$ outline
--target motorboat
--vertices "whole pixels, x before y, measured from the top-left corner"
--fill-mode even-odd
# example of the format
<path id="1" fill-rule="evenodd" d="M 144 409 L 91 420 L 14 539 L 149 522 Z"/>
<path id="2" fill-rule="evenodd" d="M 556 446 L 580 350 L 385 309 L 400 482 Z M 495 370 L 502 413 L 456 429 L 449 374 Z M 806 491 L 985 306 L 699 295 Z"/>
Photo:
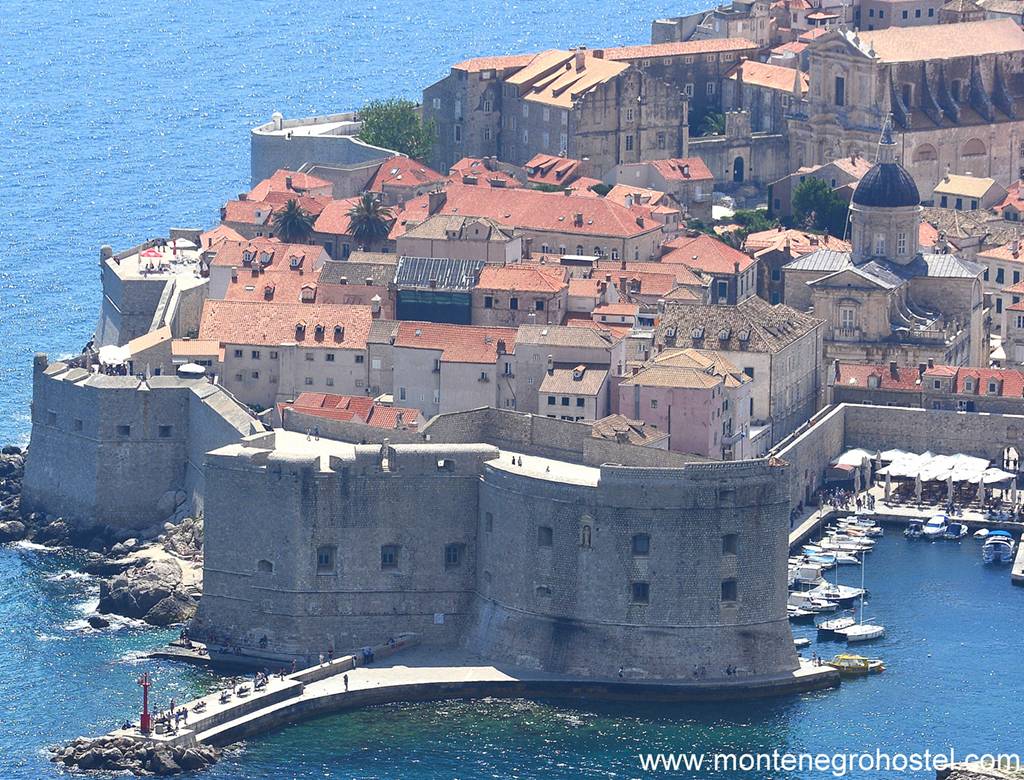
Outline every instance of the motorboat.
<path id="1" fill-rule="evenodd" d="M 836 554 L 836 561 L 837 565 L 858 565 L 862 562 L 854 553 L 838 552 Z"/>
<path id="2" fill-rule="evenodd" d="M 816 586 L 822 582 L 822 567 L 814 564 L 802 564 L 792 570 L 790 581 L 791 585 L 806 586 Z"/>
<path id="3" fill-rule="evenodd" d="M 807 592 L 812 598 L 826 599 L 830 601 L 842 603 L 849 603 L 862 596 L 865 592 L 863 588 L 859 588 L 831 583 L 826 581 Z"/>
<path id="4" fill-rule="evenodd" d="M 974 532 L 973 536 L 975 539 L 982 540 L 986 539 L 989 534 L 989 528 L 979 528 Z"/>
<path id="5" fill-rule="evenodd" d="M 818 612 L 813 611 L 787 604 L 787 616 L 789 620 L 795 623 L 804 623 L 813 621 Z"/>
<path id="6" fill-rule="evenodd" d="M 838 563 L 838 553 L 826 553 L 825 552 L 806 555 L 806 563 L 818 566 L 823 570 L 832 568 Z"/>
<path id="7" fill-rule="evenodd" d="M 904 536 L 909 539 L 918 539 L 922 538 L 923 532 L 923 525 L 920 521 L 912 520 L 904 531 Z"/>
<path id="8" fill-rule="evenodd" d="M 789 594 L 787 605 L 808 611 L 817 614 L 834 611 L 837 607 L 837 602 L 816 596 L 812 596 L 809 592 L 795 592 Z"/>
<path id="9" fill-rule="evenodd" d="M 874 545 L 871 541 L 866 539 L 854 541 L 850 540 L 845 540 L 834 537 L 827 537 L 822 540 L 820 545 L 823 550 L 831 552 L 861 553 L 870 551 Z"/>
<path id="10" fill-rule="evenodd" d="M 997 530 L 991 530 L 982 547 L 983 562 L 987 564 L 993 563 L 1004 564 L 1013 563 L 1016 544 L 1009 531 Z"/>
<path id="11" fill-rule="evenodd" d="M 863 676 L 883 672 L 885 668 L 883 661 L 879 659 L 870 659 L 856 654 L 838 654 L 826 663 L 837 669 L 841 676 L 848 677 Z"/>
<path id="12" fill-rule="evenodd" d="M 946 515 L 940 513 L 933 516 L 923 525 L 921 532 L 922 538 L 934 540 L 942 537 L 946 531 L 947 527 L 947 519 Z"/>
<path id="13" fill-rule="evenodd" d="M 966 524 L 958 522 L 951 522 L 943 534 L 943 539 L 958 541 L 963 538 L 969 533 Z"/>
<path id="14" fill-rule="evenodd" d="M 832 531 L 826 535 L 825 539 L 841 543 L 851 543 L 863 549 L 869 549 L 874 547 L 877 542 L 863 536 L 852 535 L 841 531 Z"/>
<path id="15" fill-rule="evenodd" d="M 876 521 L 873 519 L 865 516 L 861 514 L 862 515 L 856 515 L 850 516 L 844 519 L 845 523 L 856 525 L 863 528 L 868 528 L 877 527 Z"/>
<path id="16" fill-rule="evenodd" d="M 794 645 L 796 649 L 803 649 L 809 647 L 811 643 L 810 639 L 804 637 L 794 638 Z"/>
<path id="17" fill-rule="evenodd" d="M 856 618 L 850 613 L 844 613 L 843 615 L 837 616 L 817 623 L 816 627 L 819 634 L 824 635 L 835 634 L 837 631 L 848 628 L 856 624 Z"/>

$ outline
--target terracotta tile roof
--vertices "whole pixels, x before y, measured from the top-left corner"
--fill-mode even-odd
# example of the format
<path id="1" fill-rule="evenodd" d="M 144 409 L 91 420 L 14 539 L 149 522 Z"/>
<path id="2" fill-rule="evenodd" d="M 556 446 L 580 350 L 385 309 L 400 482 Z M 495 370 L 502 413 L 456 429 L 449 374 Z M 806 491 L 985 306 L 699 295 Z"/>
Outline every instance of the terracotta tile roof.
<path id="1" fill-rule="evenodd" d="M 794 256 L 805 254 L 821 249 L 828 249 L 847 252 L 851 251 L 850 243 L 826 234 L 818 235 L 795 229 L 786 229 L 781 227 L 749 234 L 745 240 L 744 245 L 745 252 L 759 254 L 765 251 L 782 250 L 788 245 Z"/>
<path id="2" fill-rule="evenodd" d="M 348 213 L 352 207 L 358 203 L 359 197 L 329 201 L 313 225 L 315 232 L 331 235 L 350 235 L 352 230 Z"/>
<path id="3" fill-rule="evenodd" d="M 593 50 L 595 55 L 602 53 L 605 59 L 623 60 L 649 59 L 700 54 L 723 53 L 760 49 L 755 42 L 742 38 L 727 38 L 723 39 L 707 39 L 619 47 Z"/>
<path id="4" fill-rule="evenodd" d="M 263 201 L 270 192 L 287 193 L 291 192 L 293 196 L 305 193 L 311 190 L 320 192 L 315 194 L 329 195 L 333 184 L 328 181 L 306 173 L 279 169 L 271 176 L 258 183 L 248 194 L 248 200 Z M 291 182 L 291 187 L 287 186 L 289 178 Z"/>
<path id="5" fill-rule="evenodd" d="M 960 195 L 975 198 L 980 198 L 986 194 L 996 182 L 991 178 L 962 175 L 946 174 L 935 186 L 933 192 L 950 195 Z"/>
<path id="6" fill-rule="evenodd" d="M 307 288 L 307 295 L 312 298 L 311 303 L 318 299 L 318 287 L 315 273 L 308 275 L 285 269 L 279 268 L 253 276 L 249 268 L 240 268 L 236 278 L 229 282 L 223 300 L 236 301 L 248 301 L 274 303 L 303 303 L 302 296 L 303 288 Z"/>
<path id="7" fill-rule="evenodd" d="M 936 228 L 926 221 L 922 220 L 919 224 L 919 247 L 926 249 L 934 247 L 938 240 L 939 236 L 939 232 Z"/>
<path id="8" fill-rule="evenodd" d="M 226 225 L 221 224 L 211 230 L 204 232 L 200 235 L 200 248 L 205 250 L 213 247 L 217 244 L 224 240 L 235 241 L 245 241 L 245 238 L 238 232 Z"/>
<path id="9" fill-rule="evenodd" d="M 797 38 L 801 41 L 809 42 L 825 34 L 829 31 L 827 28 L 814 28 L 804 32 Z M 811 7 L 810 5 L 805 7 Z"/>
<path id="10" fill-rule="evenodd" d="M 199 339 L 218 341 L 225 344 L 270 345 L 297 343 L 305 347 L 365 350 L 372 317 L 370 307 L 326 304 L 259 303 L 244 301 L 224 301 L 208 300 L 204 303 L 200 326 Z M 335 334 L 335 327 L 340 325 L 343 329 L 338 338 Z M 318 335 L 317 326 L 323 326 L 323 332 Z M 305 324 L 303 329 L 298 328 L 298 324 Z"/>
<path id="11" fill-rule="evenodd" d="M 691 158 L 677 158 L 662 160 L 656 160 L 647 162 L 665 179 L 671 181 L 709 181 L 715 178 L 701 158 L 693 157 Z"/>
<path id="12" fill-rule="evenodd" d="M 413 188 L 445 181 L 446 177 L 424 165 L 404 156 L 396 156 L 382 163 L 380 167 L 367 187 L 367 191 L 381 193 L 385 186 L 392 188 Z"/>
<path id="13" fill-rule="evenodd" d="M 313 197 L 286 192 L 269 192 L 262 202 L 272 207 L 275 211 L 286 206 L 289 201 L 296 201 L 301 208 L 313 216 L 317 216 L 323 211 L 327 204 L 331 202 L 329 198 L 323 197 Z"/>
<path id="14" fill-rule="evenodd" d="M 998 211 L 1010 206 L 1014 207 L 1017 211 L 1024 211 L 1024 198 L 1022 198 L 1021 186 L 1023 182 L 1019 179 L 1011 183 L 1008 188 L 1006 197 L 997 205 L 994 208 Z"/>
<path id="15" fill-rule="evenodd" d="M 539 392 L 543 393 L 566 394 L 589 396 L 597 396 L 606 384 L 608 377 L 608 369 L 593 368 L 582 365 L 573 367 L 555 367 L 551 372 L 546 372 L 540 385 Z"/>
<path id="16" fill-rule="evenodd" d="M 223 208 L 222 221 L 246 224 L 262 225 L 267 223 L 273 211 L 273 207 L 269 204 L 247 200 L 228 200 Z"/>
<path id="17" fill-rule="evenodd" d="M 314 265 L 318 259 L 326 257 L 326 250 L 318 245 L 296 244 L 285 244 L 275 239 L 256 238 L 250 241 L 222 241 L 210 265 L 222 267 L 238 267 L 240 276 L 247 275 L 247 266 L 255 266 L 265 269 L 293 268 L 293 263 L 297 262 L 296 269 L 300 268 L 313 275 L 306 281 L 312 281 L 315 277 Z M 246 257 L 247 252 L 249 257 L 247 262 Z"/>
<path id="18" fill-rule="evenodd" d="M 863 51 L 873 48 L 879 61 L 886 63 L 923 61 L 984 56 L 985 55 L 1018 53 L 1024 51 L 1024 30 L 1011 19 L 1000 19 L 950 24 L 909 27 L 893 27 L 882 30 L 869 31 L 859 30 L 860 46 Z"/>
<path id="19" fill-rule="evenodd" d="M 353 419 L 370 426 L 390 430 L 404 429 L 416 430 L 422 419 L 421 412 L 417 409 L 387 406 L 375 403 L 370 398 L 361 396 L 350 396 L 303 392 L 291 403 L 278 404 L 278 410 L 281 414 L 286 407 L 307 415 L 329 419 L 347 421 Z"/>
<path id="20" fill-rule="evenodd" d="M 795 81 L 799 73 L 801 95 L 809 90 L 809 76 L 793 68 L 750 60 L 745 60 L 730 70 L 725 76 L 733 81 L 738 80 L 741 74 L 743 84 L 792 93 L 794 89 Z"/>
<path id="21" fill-rule="evenodd" d="M 501 226 L 496 220 L 486 217 L 467 216 L 454 214 L 435 214 L 414 227 L 407 227 L 404 235 L 411 238 L 423 238 L 439 240 L 448 238 L 449 234 L 454 234 L 458 239 L 482 241 L 483 240 L 504 243 L 513 238 L 513 229 Z"/>
<path id="22" fill-rule="evenodd" d="M 489 187 L 518 188 L 523 185 L 516 177 L 506 171 L 497 168 L 496 163 L 492 164 L 493 169 L 488 167 L 488 162 L 480 158 L 465 157 L 456 162 L 449 170 L 448 181 L 481 187 Z M 466 181 L 467 176 L 473 181 Z"/>
<path id="23" fill-rule="evenodd" d="M 1024 373 L 1018 370 L 1010 369 L 1002 369 L 963 367 L 955 368 L 956 373 L 953 384 L 952 391 L 959 394 L 992 395 L 989 391 L 989 382 L 995 379 L 998 396 L 1006 398 L 1024 398 Z M 973 386 L 972 390 L 966 390 L 965 379 L 973 379 Z M 931 376 L 931 368 L 925 371 L 925 377 Z"/>
<path id="24" fill-rule="evenodd" d="M 707 282 L 695 274 L 691 270 L 681 263 L 670 263 L 627 261 L 599 260 L 595 267 L 594 276 L 602 278 L 609 274 L 614 282 L 619 276 L 639 273 L 672 274 L 677 284 L 701 287 L 707 287 Z"/>
<path id="25" fill-rule="evenodd" d="M 595 56 L 589 49 L 584 54 L 582 66 L 578 63 L 575 51 L 550 50 L 538 54 L 529 64 L 506 79 L 506 83 L 517 87 L 520 99 L 566 109 L 572 108 L 576 101 L 602 84 L 611 80 L 627 70 L 627 64 Z"/>
<path id="26" fill-rule="evenodd" d="M 551 325 L 524 325 L 519 327 L 515 341 L 520 344 L 540 345 L 558 347 L 575 347 L 601 349 L 610 349 L 618 339 L 598 327 L 590 327 L 583 329 L 566 325 L 559 326 Z M 595 326 L 588 316 L 585 320 L 588 326 Z"/>
<path id="27" fill-rule="evenodd" d="M 599 179 L 583 176 L 576 179 L 570 184 L 568 188 L 573 191 L 577 197 L 600 197 L 596 192 L 592 192 L 591 188 L 595 186 L 605 184 Z"/>
<path id="28" fill-rule="evenodd" d="M 782 54 L 787 52 L 791 52 L 798 56 L 807 48 L 808 44 L 807 42 L 797 41 L 790 41 L 775 47 L 770 51 L 774 54 Z"/>
<path id="29" fill-rule="evenodd" d="M 500 224 L 521 229 L 577 234 L 581 236 L 607 236 L 619 238 L 634 237 L 661 230 L 661 225 L 647 223 L 642 227 L 637 224 L 637 216 L 630 210 L 600 198 L 581 197 L 523 189 L 506 190 L 491 188 L 480 189 L 461 185 L 450 185 L 446 191 L 446 199 L 439 212 L 445 214 L 460 214 L 492 218 Z M 422 222 L 426 217 L 429 198 L 425 195 L 410 200 L 399 216 L 399 223 Z"/>
<path id="30" fill-rule="evenodd" d="M 600 280 L 597 278 L 570 278 L 568 285 L 568 295 L 575 297 L 597 297 L 600 292 Z"/>
<path id="31" fill-rule="evenodd" d="M 528 181 L 539 184 L 558 185 L 566 185 L 576 179 L 582 164 L 580 160 L 541 153 L 538 153 L 524 165 L 527 173 Z"/>
<path id="32" fill-rule="evenodd" d="M 220 342 L 213 340 L 187 339 L 173 339 L 171 346 L 171 351 L 172 357 L 181 357 L 186 358 L 216 356 L 220 354 L 221 349 Z"/>
<path id="33" fill-rule="evenodd" d="M 476 289 L 522 292 L 556 293 L 567 288 L 566 276 L 567 272 L 563 269 L 550 266 L 503 266 L 487 265 L 481 271 L 476 285 Z"/>
<path id="34" fill-rule="evenodd" d="M 599 317 L 603 315 L 610 316 L 631 316 L 636 317 L 639 313 L 639 307 L 637 304 L 625 303 L 617 303 L 613 304 L 606 304 L 595 308 L 591 314 L 595 317 Z"/>
<path id="35" fill-rule="evenodd" d="M 835 380 L 835 387 L 855 387 L 869 390 L 869 379 L 874 376 L 879 383 L 877 389 L 884 390 L 917 392 L 921 390 L 918 369 L 914 367 L 901 367 L 897 366 L 894 374 L 888 365 L 873 365 L 841 363 L 838 368 L 838 376 Z"/>
<path id="36" fill-rule="evenodd" d="M 674 200 L 662 191 L 623 184 L 617 184 L 605 195 L 606 199 L 626 207 L 628 203 L 656 206 L 665 201 Z M 627 198 L 632 199 L 627 202 Z"/>
<path id="37" fill-rule="evenodd" d="M 694 237 L 683 236 L 673 239 L 665 244 L 671 250 L 660 259 L 663 264 L 680 263 L 692 270 L 710 274 L 731 274 L 736 272 L 737 267 L 741 273 L 749 268 L 756 261 L 751 257 L 706 234 L 700 234 Z"/>
<path id="38" fill-rule="evenodd" d="M 468 59 L 453 65 L 451 69 L 473 72 L 488 70 L 501 70 L 509 68 L 519 68 L 528 64 L 536 55 L 532 54 L 486 56 Z"/>
<path id="39" fill-rule="evenodd" d="M 615 341 L 620 341 L 631 334 L 633 330 L 632 325 L 601 322 L 594 321 L 588 314 L 578 316 L 567 316 L 564 322 L 565 326 L 571 329 L 590 330 L 605 334 Z"/>
<path id="40" fill-rule="evenodd" d="M 492 364 L 497 362 L 499 341 L 504 342 L 504 348 L 509 353 L 513 352 L 517 331 L 513 328 L 486 327 L 463 325 L 404 321 L 399 324 L 394 342 L 395 348 L 414 348 L 440 351 L 442 362 Z"/>
<path id="41" fill-rule="evenodd" d="M 1020 241 L 1016 239 L 1004 244 L 986 249 L 978 254 L 979 258 L 991 259 L 1014 263 L 1024 263 L 1024 247 Z"/>
<path id="42" fill-rule="evenodd" d="M 648 426 L 642 421 L 630 419 L 620 414 L 613 414 L 592 423 L 592 437 L 616 441 L 624 439 L 627 443 L 640 446 L 647 446 L 663 440 L 668 437 L 668 434 Z"/>
<path id="43" fill-rule="evenodd" d="M 668 365 L 661 365 L 653 363 L 642 368 L 635 374 L 626 378 L 621 382 L 620 386 L 634 386 L 665 387 L 687 389 L 711 389 L 725 383 L 722 378 L 699 368 Z"/>
<path id="44" fill-rule="evenodd" d="M 727 357 L 724 353 L 714 350 L 687 348 L 665 350 L 654 358 L 651 362 L 658 365 L 695 368 L 722 378 L 727 387 L 737 387 L 751 382 L 752 378 L 747 375 Z"/>

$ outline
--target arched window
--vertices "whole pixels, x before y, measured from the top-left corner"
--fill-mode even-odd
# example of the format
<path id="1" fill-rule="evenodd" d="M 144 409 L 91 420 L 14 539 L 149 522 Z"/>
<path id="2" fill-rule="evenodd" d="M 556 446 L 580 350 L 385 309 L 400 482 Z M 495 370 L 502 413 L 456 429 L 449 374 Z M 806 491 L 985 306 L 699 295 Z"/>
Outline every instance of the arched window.
<path id="1" fill-rule="evenodd" d="M 259 573 L 272 574 L 274 570 L 274 566 L 273 563 L 265 559 L 260 559 L 257 564 L 257 570 Z"/>
<path id="2" fill-rule="evenodd" d="M 965 157 L 969 157 L 982 156 L 986 154 L 986 146 L 980 139 L 972 138 L 964 144 L 961 154 Z"/>
<path id="3" fill-rule="evenodd" d="M 937 160 L 937 150 L 933 145 L 925 143 L 920 145 L 913 150 L 912 161 L 914 163 Z"/>

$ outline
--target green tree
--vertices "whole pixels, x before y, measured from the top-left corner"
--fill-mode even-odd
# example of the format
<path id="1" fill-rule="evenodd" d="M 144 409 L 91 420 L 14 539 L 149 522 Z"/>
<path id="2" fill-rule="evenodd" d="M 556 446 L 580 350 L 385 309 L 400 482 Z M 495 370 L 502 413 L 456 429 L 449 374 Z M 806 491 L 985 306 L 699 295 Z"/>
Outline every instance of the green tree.
<path id="1" fill-rule="evenodd" d="M 845 237 L 848 214 L 848 205 L 842 198 L 835 194 L 825 181 L 815 178 L 807 178 L 795 188 L 792 198 L 794 223 L 804 228 L 825 231 L 834 236 L 841 238 Z"/>
<path id="2" fill-rule="evenodd" d="M 286 243 L 305 243 L 313 229 L 315 217 L 307 211 L 294 199 L 289 199 L 284 208 L 276 213 L 273 218 L 273 225 L 276 236 Z"/>
<path id="3" fill-rule="evenodd" d="M 718 112 L 710 111 L 703 116 L 699 126 L 699 136 L 725 135 L 725 114 Z"/>
<path id="4" fill-rule="evenodd" d="M 351 232 L 354 238 L 359 244 L 368 247 L 386 240 L 393 220 L 393 214 L 390 208 L 382 204 L 380 200 L 371 193 L 364 193 L 348 212 Z"/>
<path id="5" fill-rule="evenodd" d="M 420 161 L 427 159 L 430 155 L 436 139 L 436 127 L 432 121 L 423 122 L 417 106 L 414 102 L 402 99 L 372 100 L 359 111 L 361 127 L 357 138 L 367 143 L 393 150 Z"/>

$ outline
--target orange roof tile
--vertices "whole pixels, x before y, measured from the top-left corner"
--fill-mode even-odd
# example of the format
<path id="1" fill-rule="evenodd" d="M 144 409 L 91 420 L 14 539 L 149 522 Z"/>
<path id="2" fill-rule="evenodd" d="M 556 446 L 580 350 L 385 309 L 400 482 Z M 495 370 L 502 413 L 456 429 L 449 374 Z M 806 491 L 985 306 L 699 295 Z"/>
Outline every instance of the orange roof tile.
<path id="1" fill-rule="evenodd" d="M 521 265 L 503 266 L 487 265 L 481 271 L 476 285 L 476 289 L 521 292 L 532 292 L 555 293 L 567 287 L 566 277 L 567 273 L 564 269 L 550 266 L 530 265 Z"/>
<path id="2" fill-rule="evenodd" d="M 521 182 L 512 175 L 502 170 L 488 168 L 486 162 L 479 158 L 466 157 L 461 159 L 450 168 L 448 178 L 450 182 L 482 187 L 499 186 L 505 188 L 517 188 L 522 186 Z M 467 177 L 472 181 L 467 181 Z"/>
<path id="3" fill-rule="evenodd" d="M 592 313 L 595 316 L 607 315 L 610 316 L 637 316 L 639 312 L 639 308 L 638 304 L 622 303 L 606 304 L 595 308 Z"/>
<path id="4" fill-rule="evenodd" d="M 405 428 L 415 430 L 421 418 L 421 412 L 417 409 L 388 406 L 374 403 L 371 398 L 360 396 L 351 396 L 303 392 L 291 403 L 278 404 L 279 414 L 287 407 L 307 415 L 330 419 L 346 421 L 355 419 L 363 423 L 374 427 L 392 430 Z"/>
<path id="5" fill-rule="evenodd" d="M 753 258 L 706 234 L 701 234 L 695 237 L 683 236 L 670 240 L 664 245 L 671 250 L 661 258 L 661 263 L 681 263 L 692 270 L 716 274 L 728 274 L 735 273 L 737 264 L 740 272 L 746 271 L 755 261 Z"/>
<path id="6" fill-rule="evenodd" d="M 270 345 L 298 343 L 305 347 L 364 350 L 372 319 L 370 307 L 326 304 L 260 303 L 245 301 L 228 301 L 208 300 L 204 303 L 198 338 L 227 344 Z M 335 336 L 335 327 L 340 325 L 343 329 L 339 336 Z M 317 325 L 323 326 L 322 332 L 318 332 Z"/>
<path id="7" fill-rule="evenodd" d="M 648 163 L 665 179 L 671 181 L 698 181 L 713 180 L 714 176 L 702 159 L 695 157 L 690 158 L 679 158 L 649 161 Z"/>
<path id="8" fill-rule="evenodd" d="M 1024 245 L 1019 241 L 1015 240 L 1002 245 L 990 248 L 978 253 L 978 257 L 998 260 L 1006 262 L 1019 263 L 1024 262 Z"/>
<path id="9" fill-rule="evenodd" d="M 721 53 L 760 49 L 755 42 L 742 38 L 726 38 L 724 39 L 705 39 L 676 42 L 618 47 L 593 50 L 596 56 L 602 56 L 606 59 L 619 60 L 652 59 L 662 57 L 670 57 L 700 54 Z"/>
<path id="10" fill-rule="evenodd" d="M 270 192 L 286 193 L 290 192 L 294 195 L 304 194 L 312 190 L 315 194 L 329 196 L 332 186 L 331 182 L 306 173 L 279 169 L 271 176 L 258 183 L 248 194 L 248 199 L 254 201 L 263 201 Z M 291 186 L 287 186 L 290 178 Z"/>
<path id="11" fill-rule="evenodd" d="M 806 232 L 796 229 L 786 229 L 780 227 L 749 234 L 744 243 L 744 248 L 747 253 L 759 254 L 765 251 L 782 250 L 788 246 L 794 255 L 802 255 L 821 249 L 827 249 L 846 252 L 852 251 L 850 243 L 826 234 L 820 235 Z"/>
<path id="12" fill-rule="evenodd" d="M 565 185 L 575 180 L 582 164 L 580 160 L 540 153 L 529 160 L 524 167 L 527 171 L 528 181 L 539 184 L 560 185 Z"/>
<path id="13" fill-rule="evenodd" d="M 531 54 L 486 56 L 468 59 L 453 65 L 452 69 L 474 72 L 486 70 L 497 70 L 524 67 L 537 55 Z"/>
<path id="14" fill-rule="evenodd" d="M 793 68 L 749 60 L 745 60 L 727 73 L 726 77 L 735 81 L 742 75 L 742 82 L 747 85 L 788 92 L 793 92 L 795 81 L 799 74 L 802 95 L 809 90 L 809 76 Z"/>
<path id="15" fill-rule="evenodd" d="M 919 374 L 917 368 L 897 366 L 895 376 L 888 365 L 855 364 L 841 363 L 839 366 L 839 374 L 835 384 L 837 388 L 846 387 L 856 387 L 865 389 L 869 388 L 869 378 L 873 376 L 877 378 L 879 383 L 878 390 L 920 391 Z"/>
<path id="16" fill-rule="evenodd" d="M 498 341 L 503 341 L 506 352 L 513 352 L 517 331 L 513 328 L 487 327 L 464 325 L 404 321 L 399 324 L 393 344 L 396 348 L 411 348 L 441 351 L 441 360 L 445 362 L 493 364 L 498 360 Z"/>
<path id="17" fill-rule="evenodd" d="M 292 268 L 294 259 L 297 264 L 295 268 L 301 268 L 312 274 L 315 262 L 325 255 L 326 250 L 318 245 L 296 244 L 285 244 L 277 240 L 260 237 L 249 241 L 222 241 L 210 265 L 220 267 L 237 267 L 241 273 L 249 265 L 265 269 Z M 246 252 L 250 257 L 246 261 Z"/>
<path id="18" fill-rule="evenodd" d="M 367 187 L 367 191 L 374 192 L 383 192 L 383 187 L 387 186 L 391 188 L 414 188 L 434 183 L 440 183 L 445 180 L 445 176 L 416 161 L 404 156 L 396 156 L 382 163 L 380 167 Z"/>
<path id="19" fill-rule="evenodd" d="M 314 231 L 331 235 L 350 235 L 352 231 L 348 214 L 352 207 L 358 203 L 359 197 L 345 199 L 330 201 L 320 214 L 314 224 Z"/>

